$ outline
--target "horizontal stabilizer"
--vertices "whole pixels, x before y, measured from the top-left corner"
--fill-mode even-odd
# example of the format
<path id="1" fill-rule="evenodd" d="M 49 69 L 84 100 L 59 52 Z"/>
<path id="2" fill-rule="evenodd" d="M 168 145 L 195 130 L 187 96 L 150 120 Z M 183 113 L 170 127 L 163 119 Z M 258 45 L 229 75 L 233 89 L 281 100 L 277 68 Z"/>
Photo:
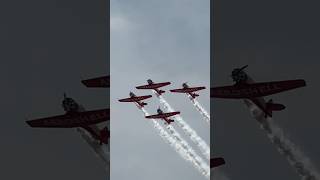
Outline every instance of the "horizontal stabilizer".
<path id="1" fill-rule="evenodd" d="M 214 158 L 210 159 L 210 168 L 212 168 L 220 166 L 225 164 L 225 160 L 222 158 Z"/>
<path id="2" fill-rule="evenodd" d="M 281 104 L 273 103 L 272 99 L 268 101 L 267 105 L 267 109 L 273 111 L 280 111 L 286 108 L 285 107 L 285 106 Z"/>

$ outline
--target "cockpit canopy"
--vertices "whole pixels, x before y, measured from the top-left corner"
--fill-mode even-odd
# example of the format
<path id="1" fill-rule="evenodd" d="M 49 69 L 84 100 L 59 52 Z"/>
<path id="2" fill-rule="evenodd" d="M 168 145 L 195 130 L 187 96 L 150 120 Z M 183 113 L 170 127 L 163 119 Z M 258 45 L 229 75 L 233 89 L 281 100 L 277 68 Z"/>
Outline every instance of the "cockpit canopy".
<path id="1" fill-rule="evenodd" d="M 129 93 L 130 97 L 135 97 L 135 94 L 132 92 Z"/>
<path id="2" fill-rule="evenodd" d="M 187 83 L 184 83 L 182 84 L 183 88 L 188 88 L 189 86 L 188 87 Z"/>
<path id="3" fill-rule="evenodd" d="M 147 80 L 148 84 L 153 84 L 153 81 L 150 79 Z"/>
<path id="4" fill-rule="evenodd" d="M 236 83 L 245 82 L 247 79 L 248 78 L 246 73 L 241 69 L 237 69 L 239 68 L 235 69 L 232 71 L 232 75 L 231 76 L 234 82 L 235 81 Z"/>
<path id="5" fill-rule="evenodd" d="M 79 109 L 79 105 L 71 98 L 69 98 L 65 97 L 62 103 L 62 105 L 65 111 L 68 112 L 77 112 Z"/>

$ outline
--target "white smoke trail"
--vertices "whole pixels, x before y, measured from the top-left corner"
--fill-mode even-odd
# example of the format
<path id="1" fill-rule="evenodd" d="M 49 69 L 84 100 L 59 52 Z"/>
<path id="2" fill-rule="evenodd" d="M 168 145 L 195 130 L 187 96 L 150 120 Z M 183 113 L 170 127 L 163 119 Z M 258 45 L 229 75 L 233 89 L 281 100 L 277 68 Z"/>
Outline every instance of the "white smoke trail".
<path id="1" fill-rule="evenodd" d="M 194 167 L 203 175 L 208 179 L 210 178 L 210 171 L 209 166 L 205 163 L 203 161 L 198 155 L 194 153 L 193 149 L 187 144 L 175 130 L 172 126 L 167 126 L 169 133 L 159 124 L 156 120 L 152 119 L 153 125 L 154 123 L 154 128 L 158 131 L 160 136 L 170 145 L 175 149 L 178 154 L 186 160 L 191 162 Z M 137 105 L 138 108 L 142 110 L 145 116 L 147 116 L 150 114 L 144 108 L 140 107 Z"/>
<path id="2" fill-rule="evenodd" d="M 92 148 L 96 154 L 102 161 L 102 162 L 106 168 L 107 172 L 109 172 L 110 162 L 110 156 L 108 148 L 106 145 L 100 145 L 100 142 L 94 139 L 84 130 L 80 128 L 76 128 L 77 132 L 79 132 L 81 136 Z"/>
<path id="3" fill-rule="evenodd" d="M 213 180 L 229 180 L 231 179 L 227 176 L 226 175 L 226 174 L 221 171 L 217 169 L 212 169 L 211 171 L 211 175 L 210 179 Z"/>
<path id="4" fill-rule="evenodd" d="M 301 151 L 288 139 L 284 135 L 283 131 L 280 127 L 275 124 L 271 118 L 266 118 L 263 112 L 255 105 L 251 101 L 245 100 L 245 104 L 249 107 L 250 111 L 255 119 L 260 123 L 262 129 L 266 131 L 268 136 L 271 141 L 277 148 L 280 153 L 285 156 L 289 163 L 296 171 L 303 180 L 320 180 L 320 175 L 315 169 L 309 158 L 304 155 L 302 151 Z"/>
<path id="5" fill-rule="evenodd" d="M 188 97 L 195 107 L 200 113 L 203 117 L 206 122 L 209 123 L 210 126 L 210 117 L 209 113 L 205 110 L 197 100 L 190 95 L 188 93 Z"/>
<path id="6" fill-rule="evenodd" d="M 203 139 L 197 134 L 195 130 L 194 130 L 184 121 L 180 115 L 177 115 L 173 117 L 174 119 L 177 123 L 182 129 L 190 138 L 198 147 L 203 155 L 209 160 L 210 160 L 210 149 L 209 147 Z M 154 94 L 159 98 L 160 103 L 164 105 L 165 110 L 171 112 L 175 111 L 165 99 L 155 91 L 153 89 Z"/>

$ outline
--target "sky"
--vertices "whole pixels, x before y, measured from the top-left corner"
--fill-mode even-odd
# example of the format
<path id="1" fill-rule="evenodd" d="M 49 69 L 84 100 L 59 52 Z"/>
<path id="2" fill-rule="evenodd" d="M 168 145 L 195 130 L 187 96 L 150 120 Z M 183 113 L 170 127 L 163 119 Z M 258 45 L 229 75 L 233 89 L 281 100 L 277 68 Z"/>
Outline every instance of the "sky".
<path id="1" fill-rule="evenodd" d="M 128 0 L 111 0 L 111 40 L 110 44 L 111 72 L 111 130 L 111 179 L 120 179 L 161 180 L 165 179 L 170 180 L 183 179 L 187 180 L 200 179 L 205 179 L 191 164 L 183 159 L 167 144 L 163 141 L 153 128 L 152 123 L 144 119 L 142 112 L 132 103 L 118 103 L 118 99 L 129 97 L 129 91 L 133 91 L 138 95 L 153 94 L 148 90 L 135 90 L 135 86 L 146 84 L 146 80 L 150 78 L 155 82 L 172 81 L 171 85 L 163 89 L 167 90 L 180 87 L 183 82 L 187 82 L 191 85 L 210 87 L 210 13 L 209 1 L 205 0 L 195 2 L 190 0 L 167 0 L 163 1 L 153 0 L 141 0 L 133 2 Z M 195 129 L 200 136 L 209 144 L 210 140 L 210 130 L 207 124 L 183 94 L 164 93 L 164 98 L 177 110 L 181 111 L 182 116 L 188 124 Z M 200 92 L 199 101 L 208 111 L 210 107 L 209 89 Z M 145 107 L 151 113 L 155 113 L 159 105 L 158 100 L 154 97 L 146 102 L 150 104 Z M 180 134 L 184 133 L 178 127 Z M 188 140 L 189 144 L 193 143 Z"/>
<path id="2" fill-rule="evenodd" d="M 89 78 L 109 74 L 107 65 L 108 57 L 107 24 L 106 1 L 101 1 L 65 0 L 50 0 L 46 1 L 33 0 L 29 1 L 0 1 L 1 12 L 0 45 L 2 50 L 0 54 L 0 77 L 2 86 L 1 90 L 2 124 L 0 128 L 1 152 L 0 156 L 1 160 L 0 164 L 1 170 L 0 179 L 64 179 L 106 179 L 106 171 L 99 159 L 86 143 L 74 129 L 32 129 L 25 124 L 26 117 L 30 119 L 50 116 L 64 113 L 61 104 L 64 92 L 88 109 L 98 109 L 108 107 L 107 89 L 99 90 L 87 89 L 80 83 L 81 79 Z"/>
<path id="3" fill-rule="evenodd" d="M 283 103 L 287 108 L 283 111 L 274 113 L 274 120 L 284 131 L 286 136 L 308 157 L 318 170 L 320 166 L 319 144 L 315 139 L 319 137 L 318 102 L 320 89 L 317 77 L 319 65 L 319 33 L 320 27 L 317 21 L 320 14 L 317 8 L 320 4 L 312 0 L 304 2 L 298 1 L 254 1 L 250 0 L 238 1 L 234 0 L 222 1 L 216 0 L 214 14 L 214 61 L 212 65 L 212 86 L 228 85 L 233 84 L 230 75 L 233 68 L 249 65 L 246 71 L 254 80 L 259 82 L 294 79 L 306 79 L 307 87 L 288 92 L 270 96 L 276 103 Z M 294 170 L 289 165 L 287 161 L 270 142 L 265 132 L 261 130 L 257 123 L 250 115 L 249 111 L 242 101 L 233 100 L 211 99 L 211 113 L 215 117 L 212 137 L 213 141 L 213 151 L 216 156 L 223 156 L 228 163 L 216 171 L 222 171 L 231 179 L 243 180 L 252 179 L 266 180 L 273 179 L 289 179 L 296 180 L 300 179 Z"/>

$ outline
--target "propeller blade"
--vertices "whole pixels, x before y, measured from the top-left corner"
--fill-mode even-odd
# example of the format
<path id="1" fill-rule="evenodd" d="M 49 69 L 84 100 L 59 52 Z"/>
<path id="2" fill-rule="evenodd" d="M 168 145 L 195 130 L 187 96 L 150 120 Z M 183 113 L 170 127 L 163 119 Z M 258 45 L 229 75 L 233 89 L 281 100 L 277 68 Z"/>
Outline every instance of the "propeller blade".
<path id="1" fill-rule="evenodd" d="M 244 69 L 248 67 L 248 65 L 246 65 L 240 68 L 234 69 L 236 70 L 232 73 L 231 78 L 234 73 L 235 75 L 239 73 L 244 70 Z"/>
<path id="2" fill-rule="evenodd" d="M 238 70 L 241 71 L 248 67 L 248 65 L 246 65 L 242 67 Z"/>

